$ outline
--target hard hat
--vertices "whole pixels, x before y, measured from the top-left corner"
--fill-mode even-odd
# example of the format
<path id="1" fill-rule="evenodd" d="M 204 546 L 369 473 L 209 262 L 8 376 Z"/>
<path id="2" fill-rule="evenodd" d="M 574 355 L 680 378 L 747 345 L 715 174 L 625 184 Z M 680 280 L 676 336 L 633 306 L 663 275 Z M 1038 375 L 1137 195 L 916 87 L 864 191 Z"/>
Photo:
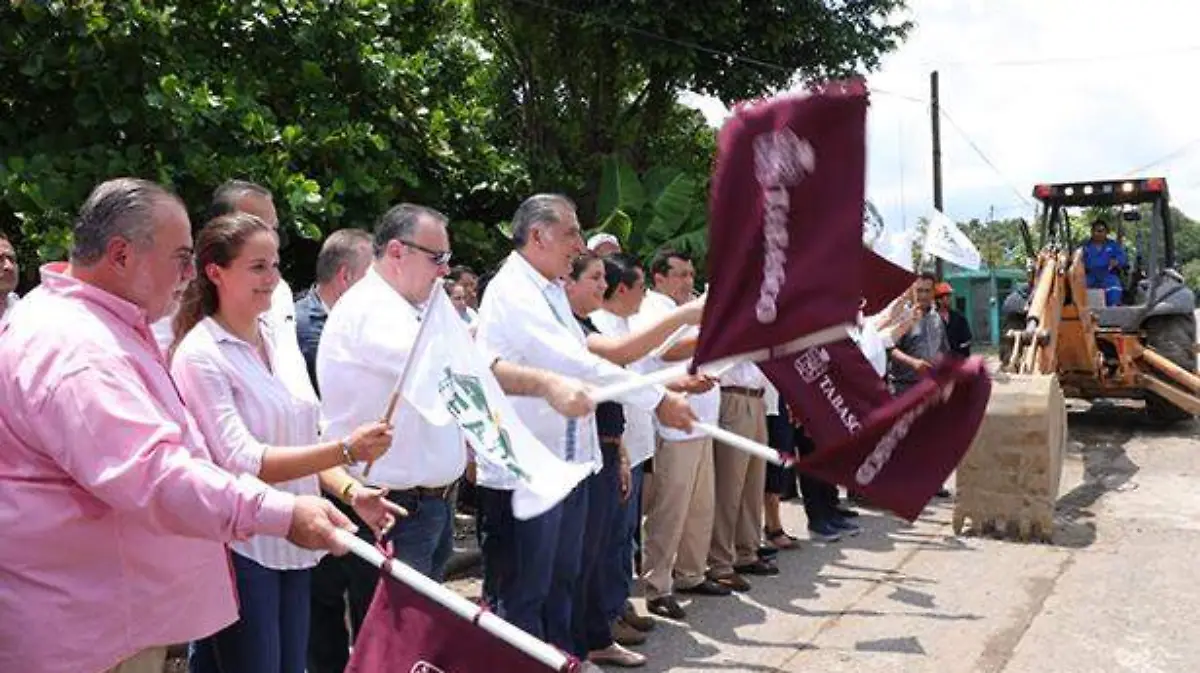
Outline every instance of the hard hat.
<path id="1" fill-rule="evenodd" d="M 616 246 L 620 249 L 620 242 L 618 238 L 612 234 L 608 233 L 598 233 L 589 238 L 587 242 L 587 248 L 593 251 L 602 244 L 609 243 Z"/>

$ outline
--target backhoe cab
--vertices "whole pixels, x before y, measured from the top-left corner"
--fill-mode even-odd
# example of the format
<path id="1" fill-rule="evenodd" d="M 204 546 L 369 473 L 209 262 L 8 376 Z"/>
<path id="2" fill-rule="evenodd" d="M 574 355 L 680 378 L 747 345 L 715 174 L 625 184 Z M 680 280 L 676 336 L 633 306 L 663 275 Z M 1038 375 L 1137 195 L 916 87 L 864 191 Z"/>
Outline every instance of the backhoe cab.
<path id="1" fill-rule="evenodd" d="M 1003 305 L 1004 329 L 1001 345 L 1001 369 L 996 375 L 987 414 L 973 445 L 958 468 L 954 528 L 959 533 L 968 520 L 976 530 L 1048 540 L 1051 534 L 1066 441 L 1066 397 L 1144 399 L 1148 416 L 1161 423 L 1179 422 L 1200 413 L 1200 379 L 1197 375 L 1195 298 L 1175 268 L 1175 251 L 1167 184 L 1164 178 L 1136 179 L 1038 185 L 1032 192 L 1041 205 L 1036 232 L 1023 231 L 1030 260 L 1030 284 L 1007 297 Z M 1113 255 L 1111 244 L 1099 242 L 1085 255 L 1096 218 L 1110 223 L 1108 237 L 1127 254 Z M 1090 288 L 1085 257 L 1094 263 Z"/>
<path id="2" fill-rule="evenodd" d="M 1057 345 L 1035 373 L 1057 373 L 1066 396 L 1085 399 L 1108 398 L 1144 398 L 1148 415 L 1158 422 L 1176 422 L 1200 413 L 1200 379 L 1179 374 L 1196 371 L 1195 345 L 1196 341 L 1195 298 L 1177 269 L 1168 187 L 1163 177 L 1122 180 L 1038 185 L 1032 193 L 1042 205 L 1036 235 L 1038 249 L 1030 253 L 1033 269 L 1030 286 L 1009 295 L 1002 306 L 1006 332 L 1002 344 L 1002 362 L 1008 370 L 1014 344 L 1023 342 L 1020 334 L 1027 330 L 1038 279 L 1037 269 L 1052 261 L 1057 273 L 1049 280 L 1051 294 L 1061 294 L 1061 306 L 1049 312 L 1058 315 L 1055 325 L 1040 316 L 1038 330 L 1052 333 Z M 1088 287 L 1082 252 L 1089 242 L 1092 222 L 1103 208 L 1111 239 L 1126 252 L 1127 265 L 1113 271 L 1121 283 L 1117 301 L 1110 305 L 1103 288 Z M 1169 372 L 1158 366 L 1164 360 L 1175 366 Z"/>

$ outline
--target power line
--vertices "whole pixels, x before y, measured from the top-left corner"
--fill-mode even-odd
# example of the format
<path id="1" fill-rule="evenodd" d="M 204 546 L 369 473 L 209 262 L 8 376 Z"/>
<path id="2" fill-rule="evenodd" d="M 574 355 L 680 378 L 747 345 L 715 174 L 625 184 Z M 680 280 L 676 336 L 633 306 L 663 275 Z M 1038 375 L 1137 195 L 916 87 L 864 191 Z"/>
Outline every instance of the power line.
<path id="1" fill-rule="evenodd" d="M 1200 45 L 1187 45 L 1179 47 L 1153 51 L 1155 52 L 1098 54 L 1081 56 L 1068 56 L 1026 59 L 1014 59 L 991 61 L 952 61 L 935 63 L 926 61 L 922 65 L 930 69 L 955 69 L 1001 67 L 1034 67 L 1051 65 L 1088 63 L 1106 61 L 1121 61 L 1128 62 L 1142 58 L 1161 58 L 1168 55 L 1186 53 L 1200 52 Z"/>
<path id="2" fill-rule="evenodd" d="M 767 69 L 794 75 L 800 71 L 800 67 L 790 67 L 742 55 L 693 42 L 669 37 L 591 14 L 555 6 L 532 0 L 513 0 L 518 3 L 596 23 L 612 28 L 661 42 L 694 50 Z M 894 97 L 916 103 L 927 104 L 927 100 L 910 95 L 872 87 L 868 87 L 871 93 Z"/>
<path id="3" fill-rule="evenodd" d="M 940 111 L 943 118 L 952 126 L 974 151 L 1001 179 L 1026 206 L 1034 208 L 1034 204 L 1010 182 L 1006 176 L 972 139 L 965 131 L 949 114 L 943 104 Z"/>
<path id="4" fill-rule="evenodd" d="M 1148 169 L 1173 160 L 1189 153 L 1198 145 L 1200 145 L 1200 138 L 1196 138 L 1165 155 L 1137 168 L 1127 171 L 1124 175 L 1129 176 L 1141 173 Z"/>
<path id="5" fill-rule="evenodd" d="M 754 65 L 765 68 L 788 73 L 796 73 L 800 68 L 785 66 L 721 50 L 696 43 L 668 37 L 591 14 L 565 8 L 557 7 L 533 0 L 513 0 L 517 3 L 571 16 L 666 43 L 668 43 Z"/>

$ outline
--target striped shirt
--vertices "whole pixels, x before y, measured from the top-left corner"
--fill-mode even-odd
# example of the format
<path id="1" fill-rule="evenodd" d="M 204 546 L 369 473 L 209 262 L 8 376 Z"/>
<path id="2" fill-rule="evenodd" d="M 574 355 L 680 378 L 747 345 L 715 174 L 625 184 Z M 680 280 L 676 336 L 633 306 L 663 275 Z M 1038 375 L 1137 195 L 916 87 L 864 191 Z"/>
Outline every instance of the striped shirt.
<path id="1" fill-rule="evenodd" d="M 259 474 L 266 448 L 308 446 L 318 442 L 319 406 L 298 349 L 277 348 L 270 323 L 265 315 L 259 319 L 259 329 L 267 350 L 270 368 L 265 365 L 252 346 L 225 330 L 210 317 L 197 324 L 182 341 L 173 358 L 171 370 L 184 402 L 193 414 L 216 463 L 235 473 Z M 231 545 L 234 551 L 266 567 L 279 570 L 308 568 L 316 565 L 323 553 L 300 548 L 282 539 L 259 536 Z M 319 493 L 319 483 L 315 474 L 275 485 L 277 489 L 291 493 L 315 495 Z"/>

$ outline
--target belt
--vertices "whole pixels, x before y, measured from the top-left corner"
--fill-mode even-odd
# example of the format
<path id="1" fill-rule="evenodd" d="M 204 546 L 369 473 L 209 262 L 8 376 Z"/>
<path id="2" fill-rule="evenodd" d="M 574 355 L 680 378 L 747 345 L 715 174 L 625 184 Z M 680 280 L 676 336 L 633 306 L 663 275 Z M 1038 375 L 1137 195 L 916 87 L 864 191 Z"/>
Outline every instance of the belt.
<path id="1" fill-rule="evenodd" d="M 449 484 L 438 487 L 426 487 L 420 486 L 407 489 L 398 490 L 390 490 L 388 495 L 395 495 L 405 497 L 411 497 L 419 499 L 437 499 L 444 500 L 448 499 L 457 482 L 452 482 Z"/>
<path id="2" fill-rule="evenodd" d="M 612 436 L 600 435 L 599 439 L 601 443 L 615 444 L 619 444 L 623 438 L 620 436 Z"/>
<path id="3" fill-rule="evenodd" d="M 743 395 L 755 398 L 763 398 L 765 391 L 760 388 L 756 389 L 738 386 L 721 386 L 721 391 L 726 392 Z"/>

